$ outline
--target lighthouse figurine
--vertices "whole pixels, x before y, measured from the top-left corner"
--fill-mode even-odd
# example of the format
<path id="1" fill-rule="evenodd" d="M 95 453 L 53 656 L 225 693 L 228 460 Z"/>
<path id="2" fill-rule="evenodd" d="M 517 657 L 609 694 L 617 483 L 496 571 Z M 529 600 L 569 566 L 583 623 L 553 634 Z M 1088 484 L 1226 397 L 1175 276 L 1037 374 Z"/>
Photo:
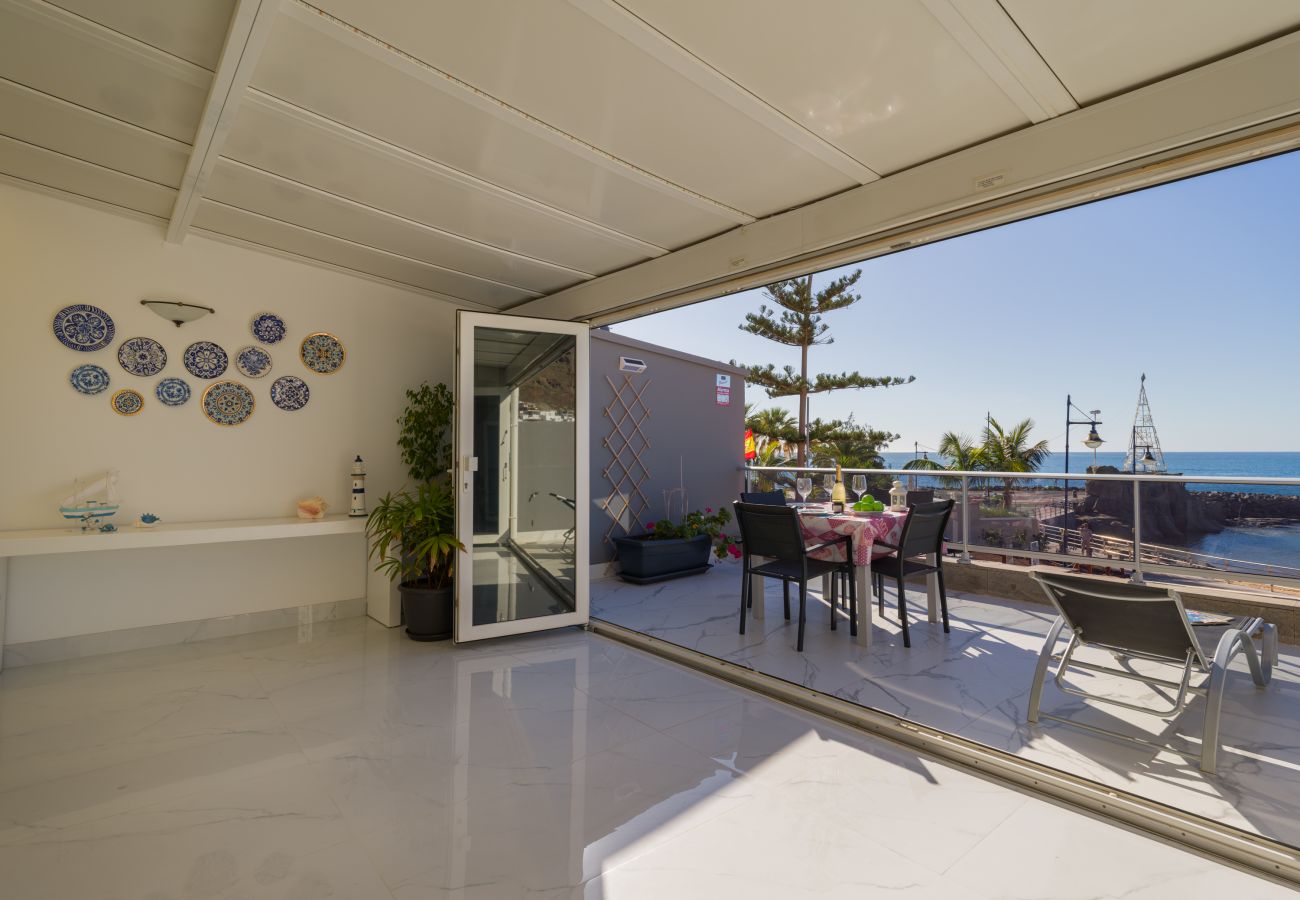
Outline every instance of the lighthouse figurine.
<path id="1" fill-rule="evenodd" d="M 351 470 L 352 487 L 349 517 L 363 517 L 367 516 L 365 501 L 365 474 L 362 458 L 357 454 Z"/>

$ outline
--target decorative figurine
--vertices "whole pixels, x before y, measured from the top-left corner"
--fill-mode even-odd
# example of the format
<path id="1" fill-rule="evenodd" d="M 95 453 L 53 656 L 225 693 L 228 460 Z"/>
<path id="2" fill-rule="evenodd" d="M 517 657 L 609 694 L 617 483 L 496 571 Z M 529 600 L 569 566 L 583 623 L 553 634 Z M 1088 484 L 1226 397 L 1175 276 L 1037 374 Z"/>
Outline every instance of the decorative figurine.
<path id="1" fill-rule="evenodd" d="M 118 530 L 115 525 L 111 523 L 106 523 L 99 526 L 98 531 L 101 533 L 114 533 Z"/>
<path id="2" fill-rule="evenodd" d="M 152 528 L 160 521 L 160 517 L 154 514 L 145 512 L 141 515 L 135 525 L 139 528 Z"/>
<path id="3" fill-rule="evenodd" d="M 60 507 L 60 514 L 66 519 L 78 522 L 83 533 L 99 529 L 101 519 L 113 516 L 121 506 L 117 491 L 118 472 L 111 470 L 105 472 L 104 476 L 83 487 L 79 480 L 74 481 L 74 493 L 63 501 Z"/>
<path id="4" fill-rule="evenodd" d="M 352 479 L 350 517 L 363 517 L 367 516 L 365 501 L 365 472 L 362 458 L 357 454 L 351 470 Z"/>
<path id="5" fill-rule="evenodd" d="M 302 500 L 297 503 L 297 513 L 298 517 L 306 520 L 319 520 L 324 518 L 327 503 L 321 497 L 318 496 Z"/>

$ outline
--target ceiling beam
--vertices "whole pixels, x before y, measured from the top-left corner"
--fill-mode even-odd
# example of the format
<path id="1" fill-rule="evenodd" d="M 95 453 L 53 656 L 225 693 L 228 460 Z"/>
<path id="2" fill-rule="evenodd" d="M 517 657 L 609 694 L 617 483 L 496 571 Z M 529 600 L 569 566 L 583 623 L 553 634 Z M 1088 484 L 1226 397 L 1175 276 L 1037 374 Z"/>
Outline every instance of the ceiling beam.
<path id="1" fill-rule="evenodd" d="M 997 0 L 923 0 L 925 7 L 1031 122 L 1037 123 L 1077 109 L 1079 105 L 1051 68 Z"/>
<path id="2" fill-rule="evenodd" d="M 880 175 L 858 160 L 797 122 L 701 59 L 614 0 L 569 0 L 570 4 L 661 63 L 771 132 L 860 184 L 876 181 Z"/>
<path id="3" fill-rule="evenodd" d="M 220 155 L 220 150 L 248 85 L 278 9 L 281 0 L 237 0 L 235 8 L 181 183 L 166 234 L 168 243 L 182 242 L 196 212 L 208 179 Z"/>
<path id="4" fill-rule="evenodd" d="M 515 314 L 565 320 L 608 321 L 612 311 L 639 307 L 648 313 L 677 304 L 686 295 L 702 300 L 735 290 L 745 278 L 772 280 L 826 267 L 829 263 L 793 265 L 793 261 L 843 251 L 841 266 L 869 255 L 861 246 L 870 240 L 890 241 L 887 250 L 901 249 L 912 242 L 894 235 L 974 209 L 997 210 L 1035 192 L 1070 183 L 1085 184 L 1102 173 L 1126 167 L 1137 169 L 1162 155 L 1176 156 L 1190 148 L 1229 141 L 1251 129 L 1278 128 L 1300 118 L 1300 35 L 1299 31 L 1210 64 L 921 165 L 793 211 L 778 214 L 674 252 L 512 308 Z M 1070 202 L 1085 202 L 1106 195 L 1099 191 Z M 1048 210 L 1041 208 L 1009 217 L 1007 221 Z M 773 269 L 788 265 L 788 272 L 772 278 Z"/>

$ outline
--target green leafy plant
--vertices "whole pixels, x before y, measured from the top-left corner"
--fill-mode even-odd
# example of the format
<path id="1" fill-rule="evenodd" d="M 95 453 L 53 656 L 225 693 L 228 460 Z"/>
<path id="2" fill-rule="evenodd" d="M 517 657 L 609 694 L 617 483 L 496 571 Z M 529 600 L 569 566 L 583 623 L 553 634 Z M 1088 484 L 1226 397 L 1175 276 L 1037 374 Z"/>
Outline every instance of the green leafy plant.
<path id="1" fill-rule="evenodd" d="M 403 462 L 407 465 L 410 478 L 417 483 L 433 482 L 447 475 L 451 465 L 451 448 L 448 434 L 454 411 L 454 400 L 451 392 L 445 384 L 430 385 L 426 382 L 416 389 L 406 391 L 408 404 L 402 416 L 397 420 L 401 428 L 398 440 Z"/>
<path id="2" fill-rule="evenodd" d="M 453 395 L 444 384 L 422 384 L 418 389 L 405 391 L 409 403 L 397 423 L 401 426 L 397 443 L 414 487 L 384 494 L 368 517 L 369 559 L 376 561 L 376 569 L 401 583 L 437 589 L 449 587 L 453 577 L 457 552 L 465 549 L 454 533 L 454 499 L 450 483 L 451 444 L 449 433 L 454 411 Z"/>
<path id="3" fill-rule="evenodd" d="M 685 514 L 680 522 L 675 522 L 668 518 L 647 522 L 645 539 L 652 540 L 687 539 L 705 535 L 710 537 L 714 553 L 720 560 L 728 555 L 738 557 L 742 554 L 735 541 L 722 530 L 731 519 L 731 515 L 726 509 L 720 509 L 715 512 L 712 508 L 707 508 L 702 512 L 697 510 Z"/>
<path id="4" fill-rule="evenodd" d="M 401 582 L 437 589 L 449 587 L 452 582 L 456 552 L 465 549 L 453 532 L 454 502 L 450 487 L 444 482 L 420 484 L 414 492 L 407 490 L 383 495 L 369 516 L 367 530 L 370 541 L 370 558 L 377 561 L 376 569 Z"/>
<path id="5" fill-rule="evenodd" d="M 997 529 L 987 529 L 982 532 L 981 536 L 983 544 L 987 546 L 1000 547 L 1004 546 L 1004 537 L 1002 532 Z"/>

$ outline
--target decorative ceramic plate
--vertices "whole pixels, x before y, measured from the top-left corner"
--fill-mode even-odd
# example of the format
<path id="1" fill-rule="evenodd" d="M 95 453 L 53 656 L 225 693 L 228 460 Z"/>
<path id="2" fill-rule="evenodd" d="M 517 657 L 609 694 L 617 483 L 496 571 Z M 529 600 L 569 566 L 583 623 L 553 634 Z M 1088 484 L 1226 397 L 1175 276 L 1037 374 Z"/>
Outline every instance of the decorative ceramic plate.
<path id="1" fill-rule="evenodd" d="M 70 375 L 70 383 L 79 393 L 91 395 L 100 393 L 107 389 L 109 382 L 109 373 L 99 365 L 87 364 L 75 368 Z"/>
<path id="2" fill-rule="evenodd" d="M 250 378 L 260 378 L 267 374 L 272 368 L 272 360 L 270 354 L 264 349 L 254 346 L 247 346 L 237 351 L 236 356 L 236 366 L 243 375 Z"/>
<path id="3" fill-rule="evenodd" d="M 310 390 L 307 384 L 301 379 L 294 376 L 282 376 L 273 382 L 270 393 L 272 402 L 279 408 L 288 411 L 293 411 L 301 409 L 308 403 L 310 396 Z"/>
<path id="4" fill-rule="evenodd" d="M 103 349 L 111 343 L 115 335 L 115 326 L 111 317 L 105 312 L 97 307 L 86 304 L 74 304 L 61 309 L 53 318 L 53 328 L 56 338 L 64 345 L 74 350 L 89 352 Z"/>
<path id="5" fill-rule="evenodd" d="M 188 346 L 184 353 L 184 364 L 186 369 L 196 377 L 206 379 L 214 379 L 223 374 L 228 368 L 228 358 L 226 352 L 217 344 L 207 341 L 198 341 Z"/>
<path id="6" fill-rule="evenodd" d="M 205 415 L 215 424 L 232 426 L 240 424 L 247 420 L 253 412 L 255 403 L 253 394 L 245 385 L 231 381 L 222 381 L 210 385 L 202 394 L 202 405 Z"/>
<path id="7" fill-rule="evenodd" d="M 143 409 L 144 398 L 140 393 L 132 389 L 123 389 L 116 392 L 111 399 L 111 405 L 114 411 L 123 416 L 131 416 L 139 413 Z"/>
<path id="8" fill-rule="evenodd" d="M 328 374 L 338 371 L 344 363 L 346 352 L 341 342 L 332 334 L 321 332 L 310 334 L 302 343 L 300 353 L 302 361 L 307 368 L 317 373 Z"/>
<path id="9" fill-rule="evenodd" d="M 124 370 L 131 374 L 142 376 L 150 376 L 158 374 L 167 364 L 167 353 L 159 342 L 145 337 L 134 337 L 123 342 L 118 349 L 118 360 Z"/>
<path id="10" fill-rule="evenodd" d="M 185 404 L 191 398 L 191 390 L 187 382 L 179 378 L 169 377 L 161 380 L 157 385 L 155 391 L 156 397 L 164 406 L 177 407 Z"/>
<path id="11" fill-rule="evenodd" d="M 280 342 L 286 336 L 286 327 L 283 319 L 273 313 L 260 313 L 251 320 L 251 330 L 254 336 L 260 341 L 267 344 L 274 344 Z"/>

